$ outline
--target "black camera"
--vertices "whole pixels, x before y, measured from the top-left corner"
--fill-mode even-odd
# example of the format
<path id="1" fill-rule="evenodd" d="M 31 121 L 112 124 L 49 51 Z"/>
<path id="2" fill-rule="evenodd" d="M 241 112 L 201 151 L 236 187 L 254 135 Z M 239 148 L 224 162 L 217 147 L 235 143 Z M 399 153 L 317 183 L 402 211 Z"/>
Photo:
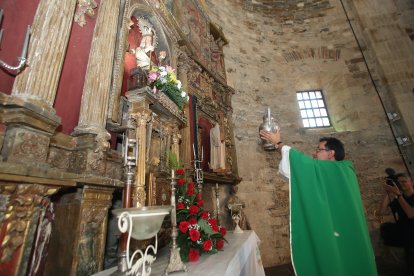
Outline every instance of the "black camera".
<path id="1" fill-rule="evenodd" d="M 387 175 L 385 179 L 386 179 L 386 184 L 393 186 L 395 184 L 401 191 L 401 186 L 399 180 L 398 181 L 398 176 L 395 171 L 395 170 L 391 168 L 387 168 L 386 167 L 385 172 Z"/>

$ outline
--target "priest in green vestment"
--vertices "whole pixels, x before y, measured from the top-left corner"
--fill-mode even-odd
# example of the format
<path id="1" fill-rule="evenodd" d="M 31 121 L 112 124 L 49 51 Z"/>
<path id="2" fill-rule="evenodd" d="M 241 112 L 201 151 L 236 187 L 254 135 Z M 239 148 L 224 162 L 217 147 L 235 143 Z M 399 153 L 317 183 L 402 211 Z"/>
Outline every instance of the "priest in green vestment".
<path id="1" fill-rule="evenodd" d="M 296 275 L 317 276 L 349 276 L 359 275 L 364 276 L 377 275 L 375 260 L 366 222 L 357 179 L 352 162 L 344 159 L 345 155 L 342 142 L 332 137 L 321 138 L 312 158 L 303 154 L 288 146 L 282 144 L 279 132 L 275 133 L 261 131 L 260 136 L 278 146 L 278 150 L 283 155 L 279 168 L 280 173 L 290 179 L 290 238 L 292 262 Z"/>

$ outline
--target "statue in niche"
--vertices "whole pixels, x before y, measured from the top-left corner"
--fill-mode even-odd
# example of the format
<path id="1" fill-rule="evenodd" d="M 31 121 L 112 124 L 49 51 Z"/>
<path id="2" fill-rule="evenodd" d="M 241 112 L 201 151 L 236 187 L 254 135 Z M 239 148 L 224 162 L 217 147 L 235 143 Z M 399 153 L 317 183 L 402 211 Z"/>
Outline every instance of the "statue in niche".
<path id="1" fill-rule="evenodd" d="M 225 155 L 226 157 L 225 150 L 224 133 L 225 132 L 221 131 L 220 126 L 218 122 L 214 122 L 214 127 L 210 129 L 210 169 L 214 172 L 220 172 L 225 171 Z"/>
<path id="2" fill-rule="evenodd" d="M 167 53 L 165 50 L 161 51 L 157 51 L 158 45 L 163 45 L 156 25 L 154 25 L 146 16 L 138 16 L 132 15 L 128 25 L 127 50 L 125 54 L 124 64 L 123 91 L 125 91 L 146 86 L 147 82 L 148 72 L 153 65 L 159 66 L 164 65 L 165 61 L 168 60 Z"/>
<path id="3" fill-rule="evenodd" d="M 153 53 L 154 53 L 158 43 L 158 38 L 154 28 L 152 24 L 146 19 L 142 17 L 138 17 L 138 26 L 141 33 L 142 37 L 141 41 L 139 45 L 134 51 L 136 59 L 137 66 L 145 70 L 149 70 L 151 67 Z"/>
<path id="4" fill-rule="evenodd" d="M 245 207 L 245 203 L 236 195 L 238 190 L 238 186 L 233 186 L 231 187 L 230 196 L 226 206 L 226 209 L 230 212 L 233 219 L 233 229 L 237 227 L 237 223 L 235 221 L 233 217 L 237 216 L 238 220 L 238 224 L 241 229 L 244 230 L 251 230 L 251 227 L 247 219 L 247 217 L 244 213 L 243 210 Z"/>
<path id="5" fill-rule="evenodd" d="M 212 69 L 214 69 L 218 74 L 222 75 L 224 71 L 224 63 L 222 49 L 222 41 L 219 39 L 215 40 L 214 36 L 210 34 L 210 45 L 211 53 Z"/>

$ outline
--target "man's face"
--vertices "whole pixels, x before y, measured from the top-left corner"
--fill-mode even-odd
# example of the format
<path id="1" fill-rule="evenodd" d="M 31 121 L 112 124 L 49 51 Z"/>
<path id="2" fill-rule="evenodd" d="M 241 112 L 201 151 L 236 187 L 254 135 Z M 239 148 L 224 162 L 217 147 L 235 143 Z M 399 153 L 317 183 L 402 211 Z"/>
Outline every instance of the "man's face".
<path id="1" fill-rule="evenodd" d="M 398 176 L 398 181 L 399 181 L 401 185 L 401 190 L 402 188 L 403 192 L 407 192 L 414 188 L 413 187 L 413 181 L 409 178 L 404 176 L 400 176 L 399 178 Z"/>
<path id="2" fill-rule="evenodd" d="M 321 143 L 320 141 L 315 151 L 312 155 L 314 159 L 321 160 L 329 160 L 334 161 L 335 159 L 334 154 L 335 156 L 335 151 L 333 150 L 328 150 L 326 147 L 326 141 L 322 141 Z"/>

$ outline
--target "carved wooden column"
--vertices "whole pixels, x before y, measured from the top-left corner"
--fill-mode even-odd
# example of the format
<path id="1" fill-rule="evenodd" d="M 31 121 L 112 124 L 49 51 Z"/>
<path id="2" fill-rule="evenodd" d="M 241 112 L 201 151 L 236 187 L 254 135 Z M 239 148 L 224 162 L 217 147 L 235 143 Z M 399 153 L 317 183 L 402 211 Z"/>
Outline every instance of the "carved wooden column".
<path id="1" fill-rule="evenodd" d="M 190 122 L 185 126 L 181 129 L 181 135 L 182 143 L 180 152 L 181 160 L 183 164 L 191 164 L 192 156 L 192 150 L 191 131 Z M 181 81 L 184 91 L 189 92 L 188 77 L 189 66 L 188 62 L 188 58 L 180 58 L 178 65 L 178 79 Z M 184 113 L 189 119 L 190 109 L 190 105 L 189 103 L 184 106 Z"/>
<path id="2" fill-rule="evenodd" d="M 97 139 L 103 140 L 111 138 L 105 129 L 109 94 L 112 76 L 112 70 L 117 30 L 119 7 L 120 0 L 108 0 L 101 1 L 96 22 L 87 69 L 83 91 L 81 107 L 78 125 L 75 129 L 74 135 L 87 134 L 98 134 Z"/>
<path id="3" fill-rule="evenodd" d="M 41 0 L 37 9 L 32 28 L 28 54 L 28 66 L 16 77 L 12 92 L 13 96 L 29 101 L 40 107 L 44 108 L 49 112 L 54 113 L 53 106 L 67 46 L 71 29 L 75 7 L 77 0 L 71 0 L 63 1 L 57 0 Z"/>
<path id="4" fill-rule="evenodd" d="M 161 165 L 160 170 L 163 171 L 167 170 L 167 169 L 169 165 L 169 160 L 167 155 L 167 151 L 171 150 L 172 134 L 172 127 L 167 122 L 163 122 L 164 126 L 164 140 L 161 147 L 161 159 Z"/>
<path id="5" fill-rule="evenodd" d="M 140 207 L 145 206 L 146 198 L 145 184 L 146 168 L 146 130 L 147 120 L 149 116 L 149 112 L 142 112 L 133 114 L 132 116 L 136 121 L 136 136 L 135 138 L 137 142 L 138 157 L 133 188 L 132 193 L 132 203 L 134 207 Z"/>
<path id="6" fill-rule="evenodd" d="M 51 136 L 60 123 L 60 119 L 55 113 L 53 106 L 70 33 L 76 0 L 61 1 L 57 0 L 40 0 L 33 23 L 28 52 L 28 66 L 17 76 L 10 96 L 0 93 L 0 120 L 7 125 L 4 141 L 1 154 L 4 161 L 23 163 L 30 165 L 42 163 L 46 163 L 47 152 Z"/>
<path id="7" fill-rule="evenodd" d="M 3 275 L 27 275 L 33 260 L 39 261 L 38 252 L 34 252 L 32 257 L 32 251 L 35 241 L 35 232 L 41 233 L 38 228 L 38 223 L 41 218 L 41 211 L 50 204 L 49 196 L 57 192 L 59 188 L 51 186 L 46 186 L 34 184 L 18 184 L 14 183 L 0 182 L 0 212 L 0 240 L 1 244 L 0 251 L 0 270 Z"/>

